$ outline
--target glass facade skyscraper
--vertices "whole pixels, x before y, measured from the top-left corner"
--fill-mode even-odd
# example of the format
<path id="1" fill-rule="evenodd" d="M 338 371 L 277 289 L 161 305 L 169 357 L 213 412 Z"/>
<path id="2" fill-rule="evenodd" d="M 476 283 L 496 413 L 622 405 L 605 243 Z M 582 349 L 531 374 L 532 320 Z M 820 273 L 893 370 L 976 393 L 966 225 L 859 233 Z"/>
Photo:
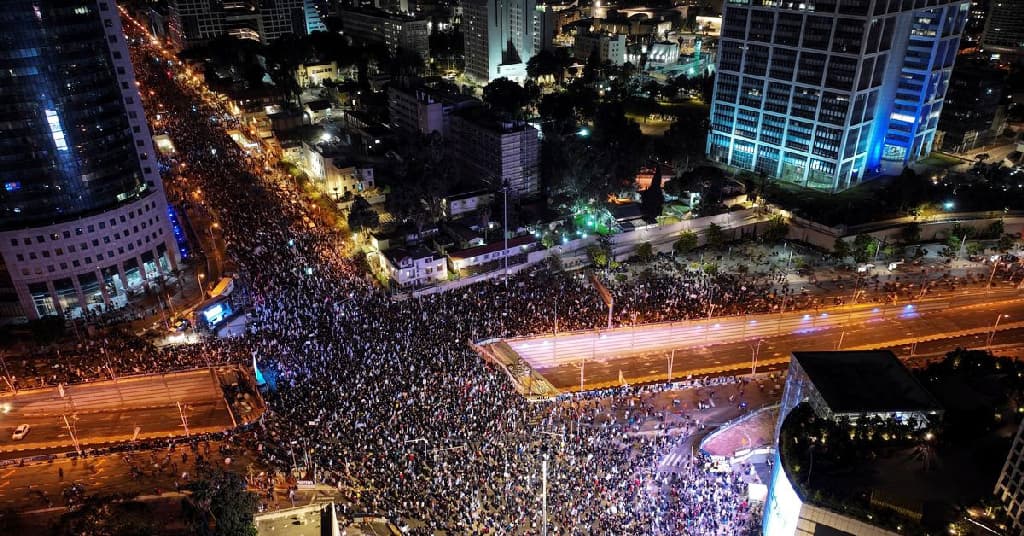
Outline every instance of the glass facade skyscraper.
<path id="1" fill-rule="evenodd" d="M 897 172 L 931 151 L 942 103 L 968 14 L 968 0 L 809 0 L 803 3 L 774 0 L 729 0 L 725 3 L 707 153 L 712 160 L 780 180 L 829 191 L 846 189 L 873 175 Z"/>
<path id="2" fill-rule="evenodd" d="M 79 315 L 85 311 L 124 303 L 128 292 L 176 265 L 177 255 L 167 216 L 167 207 L 116 4 L 110 1 L 30 0 L 0 0 L 0 129 L 0 252 L 3 256 L 7 297 L 16 296 L 25 317 L 33 318 L 50 314 Z"/>
<path id="3" fill-rule="evenodd" d="M 114 79 L 114 68 L 96 8 L 83 7 L 82 2 L 41 2 L 30 0 L 8 0 L 0 3 L 0 74 L 0 103 L 0 166 L 4 188 L 0 195 L 0 228 L 49 223 L 111 208 L 144 194 L 149 186 L 144 183 L 120 91 Z"/>

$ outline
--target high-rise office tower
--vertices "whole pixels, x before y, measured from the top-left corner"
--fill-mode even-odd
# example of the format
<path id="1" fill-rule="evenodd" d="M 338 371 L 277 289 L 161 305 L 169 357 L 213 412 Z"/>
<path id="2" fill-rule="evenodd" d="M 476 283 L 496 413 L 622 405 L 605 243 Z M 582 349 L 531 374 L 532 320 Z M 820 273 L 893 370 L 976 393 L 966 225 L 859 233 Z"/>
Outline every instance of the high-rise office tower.
<path id="1" fill-rule="evenodd" d="M 843 190 L 879 173 L 895 173 L 931 151 L 942 103 L 968 12 L 968 0 L 818 0 L 813 2 L 733 0 L 725 5 L 707 153 L 713 160 L 782 180 L 829 191 Z"/>
<path id="2" fill-rule="evenodd" d="M 987 52 L 1017 55 L 1024 54 L 1024 3 L 1020 0 L 991 0 L 982 39 L 982 46 Z"/>
<path id="3" fill-rule="evenodd" d="M 142 290 L 148 282 L 176 269 L 178 254 L 152 142 L 116 6 L 112 0 L 3 0 L 0 4 L 0 110 L 0 249 L 4 265 L 0 287 L 6 287 L 8 303 L 15 296 L 19 305 L 6 304 L 4 315 L 32 318 L 54 314 L 81 315 L 83 311 L 123 305 L 129 293 Z"/>
<path id="4" fill-rule="evenodd" d="M 526 76 L 526 63 L 534 55 L 534 15 L 536 8 L 536 0 L 466 0 L 463 4 L 462 28 L 465 42 L 465 71 L 468 76 L 484 84 L 497 78 L 504 77 L 518 81 L 524 80 Z"/>

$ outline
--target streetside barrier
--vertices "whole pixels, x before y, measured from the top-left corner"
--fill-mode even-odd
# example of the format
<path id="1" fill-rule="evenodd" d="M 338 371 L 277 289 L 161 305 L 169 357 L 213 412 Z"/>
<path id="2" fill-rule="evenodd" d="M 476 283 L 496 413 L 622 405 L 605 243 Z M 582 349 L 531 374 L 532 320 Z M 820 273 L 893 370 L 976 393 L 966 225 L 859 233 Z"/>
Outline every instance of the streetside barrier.
<path id="1" fill-rule="evenodd" d="M 777 411 L 781 405 L 776 401 L 775 403 L 767 403 L 743 415 L 730 420 L 720 425 L 713 431 L 704 437 L 700 442 L 699 447 L 700 451 L 708 455 L 714 461 L 729 461 L 733 464 L 735 459 L 741 456 L 741 452 L 748 457 L 753 452 L 762 449 L 739 449 L 730 457 L 715 455 L 710 455 L 704 448 L 705 444 L 720 435 L 724 433 L 731 427 L 754 418 L 764 412 Z M 770 452 L 773 450 L 769 448 L 764 450 Z"/>

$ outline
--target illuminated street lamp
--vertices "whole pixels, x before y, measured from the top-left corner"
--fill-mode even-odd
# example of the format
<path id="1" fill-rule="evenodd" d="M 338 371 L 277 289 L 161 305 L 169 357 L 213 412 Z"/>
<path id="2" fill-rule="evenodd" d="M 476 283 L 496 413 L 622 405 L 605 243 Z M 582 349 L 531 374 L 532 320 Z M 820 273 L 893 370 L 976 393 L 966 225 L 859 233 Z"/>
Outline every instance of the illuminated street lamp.
<path id="1" fill-rule="evenodd" d="M 999 314 L 996 319 L 990 331 L 986 344 L 986 351 L 990 348 L 1000 321 L 1004 318 L 1009 318 L 1009 314 Z"/>

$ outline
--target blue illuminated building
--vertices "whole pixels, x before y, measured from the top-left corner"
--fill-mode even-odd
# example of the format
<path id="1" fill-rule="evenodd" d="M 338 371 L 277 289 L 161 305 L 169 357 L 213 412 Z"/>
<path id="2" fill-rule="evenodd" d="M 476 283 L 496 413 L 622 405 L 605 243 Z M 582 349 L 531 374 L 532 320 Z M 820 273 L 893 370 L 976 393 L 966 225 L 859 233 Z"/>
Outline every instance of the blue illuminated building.
<path id="1" fill-rule="evenodd" d="M 773 0 L 729 0 L 725 3 L 707 153 L 712 160 L 780 180 L 828 191 L 844 190 L 876 175 L 893 174 L 931 152 L 940 112 L 969 8 L 967 0 L 808 0 L 803 3 Z"/>

